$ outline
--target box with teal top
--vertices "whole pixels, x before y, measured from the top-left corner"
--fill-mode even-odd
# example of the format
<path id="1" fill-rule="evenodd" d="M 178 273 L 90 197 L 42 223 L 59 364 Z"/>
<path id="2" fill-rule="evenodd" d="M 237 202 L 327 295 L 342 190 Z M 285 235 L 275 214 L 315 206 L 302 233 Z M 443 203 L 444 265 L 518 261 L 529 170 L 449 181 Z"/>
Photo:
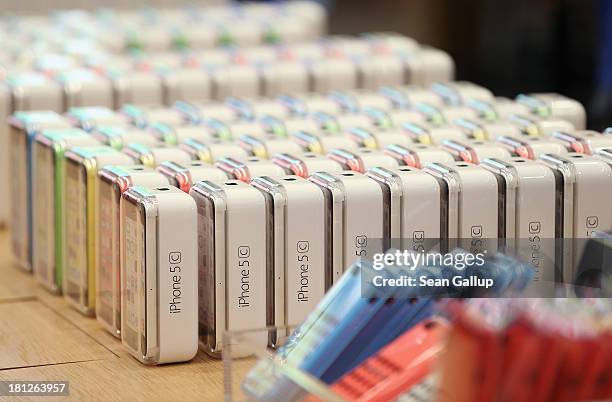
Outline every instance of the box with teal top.
<path id="1" fill-rule="evenodd" d="M 179 110 L 175 108 L 163 107 L 149 107 L 130 104 L 126 104 L 121 109 L 121 113 L 129 117 L 132 123 L 139 128 L 144 128 L 152 126 L 154 124 L 163 124 L 172 127 L 178 127 L 186 124 L 186 116 Z"/>
<path id="2" fill-rule="evenodd" d="M 54 292 L 61 292 L 62 278 L 62 244 L 63 222 L 62 218 L 64 153 L 69 148 L 75 146 L 91 146 L 100 144 L 97 140 L 84 131 L 76 128 L 65 128 L 63 129 L 49 129 L 43 130 L 35 136 L 32 152 L 32 184 L 33 188 L 32 219 L 32 266 L 35 276 L 45 287 Z"/>
<path id="3" fill-rule="evenodd" d="M 123 114 L 106 107 L 93 106 L 91 107 L 74 107 L 68 110 L 67 116 L 72 120 L 73 124 L 89 132 L 97 127 L 105 125 L 108 126 L 123 126 L 125 127 L 130 125 L 130 121 L 129 117 Z"/>
<path id="4" fill-rule="evenodd" d="M 36 133 L 45 128 L 53 128 L 70 127 L 69 121 L 55 112 L 17 112 L 9 119 L 10 129 L 10 160 L 11 170 L 10 174 L 11 192 L 11 223 L 12 251 L 16 264 L 27 271 L 31 271 L 32 253 L 32 209 L 31 152 L 33 140 Z"/>
<path id="5" fill-rule="evenodd" d="M 161 141 L 155 134 L 148 130 L 139 128 L 108 125 L 101 125 L 92 130 L 92 136 L 99 140 L 102 144 L 110 146 L 117 150 L 121 150 L 129 144 L 132 143 L 136 143 L 145 146 L 149 146 L 153 147 L 162 145 Z"/>

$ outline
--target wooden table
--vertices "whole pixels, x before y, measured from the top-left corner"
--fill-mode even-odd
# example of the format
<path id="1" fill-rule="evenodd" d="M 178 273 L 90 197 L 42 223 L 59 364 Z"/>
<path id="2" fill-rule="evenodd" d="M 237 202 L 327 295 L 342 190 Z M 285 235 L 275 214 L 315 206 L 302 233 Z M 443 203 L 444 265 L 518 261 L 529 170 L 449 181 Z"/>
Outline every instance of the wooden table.
<path id="1" fill-rule="evenodd" d="M 124 350 L 120 341 L 101 328 L 95 319 L 85 317 L 68 306 L 62 297 L 53 295 L 38 285 L 33 276 L 14 267 L 11 262 L 9 232 L 0 229 L 0 380 L 55 380 L 69 381 L 70 399 L 128 401 L 185 400 L 218 401 L 223 399 L 223 366 L 221 361 L 211 359 L 201 352 L 189 363 L 150 367 L 142 365 Z M 33 397 L 30 399 L 40 401 L 47 398 Z M 57 397 L 52 400 L 59 400 L 63 398 Z"/>

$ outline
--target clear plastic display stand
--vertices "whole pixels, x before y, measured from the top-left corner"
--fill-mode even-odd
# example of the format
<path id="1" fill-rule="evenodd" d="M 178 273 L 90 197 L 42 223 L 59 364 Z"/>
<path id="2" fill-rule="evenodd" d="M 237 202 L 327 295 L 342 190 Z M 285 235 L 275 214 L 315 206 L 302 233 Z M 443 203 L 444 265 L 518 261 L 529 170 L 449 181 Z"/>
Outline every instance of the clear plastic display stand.
<path id="1" fill-rule="evenodd" d="M 328 386 L 297 367 L 274 359 L 275 350 L 267 346 L 270 333 L 285 334 L 289 333 L 287 328 L 277 327 L 257 330 L 226 332 L 223 337 L 224 393 L 225 400 L 234 402 L 253 401 L 278 402 L 301 401 L 318 401 L 345 402 L 345 400 L 332 391 Z M 257 365 L 257 373 L 250 371 Z"/>

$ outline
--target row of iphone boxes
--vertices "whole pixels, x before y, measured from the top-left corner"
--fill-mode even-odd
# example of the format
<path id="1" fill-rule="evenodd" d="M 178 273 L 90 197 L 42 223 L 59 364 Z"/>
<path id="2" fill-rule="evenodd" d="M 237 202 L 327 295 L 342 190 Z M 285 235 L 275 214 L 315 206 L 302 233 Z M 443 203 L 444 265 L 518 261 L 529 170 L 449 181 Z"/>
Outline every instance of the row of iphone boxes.
<path id="1" fill-rule="evenodd" d="M 315 134 L 308 131 L 297 131 L 289 135 L 281 120 L 270 119 L 267 126 L 256 123 L 212 124 L 207 130 L 200 126 L 193 126 L 173 128 L 159 124 L 152 130 L 103 125 L 91 128 L 89 132 L 69 128 L 70 121 L 56 114 L 30 113 L 17 115 L 13 122 L 15 128 L 12 132 L 13 178 L 20 172 L 28 172 L 36 156 L 38 147 L 64 148 L 80 145 L 107 145 L 130 156 L 134 160 L 149 166 L 156 166 L 166 160 L 183 163 L 196 159 L 208 165 L 206 172 L 212 173 L 217 170 L 211 164 L 224 171 L 230 177 L 247 181 L 256 176 L 286 173 L 312 172 L 317 170 L 334 171 L 349 169 L 362 173 L 373 167 L 391 168 L 405 165 L 420 168 L 431 162 L 444 163 L 459 161 L 477 164 L 488 158 L 507 159 L 515 155 L 534 160 L 544 154 L 566 154 L 572 152 L 607 155 L 607 149 L 612 148 L 612 136 L 609 131 L 603 134 L 592 131 L 554 132 L 548 136 L 521 139 L 520 130 L 515 129 L 518 135 L 499 135 L 494 142 L 474 139 L 474 130 L 461 130 L 461 125 L 469 120 L 460 120 L 457 127 L 432 127 L 428 129 L 413 123 L 404 123 L 404 129 L 381 131 L 373 126 L 366 128 L 347 128 L 344 132 Z M 25 266 L 29 268 L 30 260 L 27 249 L 20 246 L 37 232 L 30 227 L 31 212 L 22 208 L 20 201 L 29 199 L 36 181 L 22 182 L 13 190 L 13 236 Z M 55 127 L 44 130 L 38 139 L 32 130 L 28 139 L 26 118 L 38 119 L 37 127 Z M 300 124 L 302 130 L 319 128 L 308 120 L 291 122 L 296 130 Z M 250 132 L 233 138 L 233 133 Z M 48 139 L 57 137 L 58 144 Z M 182 187 L 189 187 L 191 183 L 183 183 Z"/>
<path id="2" fill-rule="evenodd" d="M 333 58 L 338 59 L 366 58 L 375 55 L 383 57 L 390 55 L 401 55 L 408 59 L 432 59 L 437 55 L 445 65 L 438 66 L 437 71 L 445 67 L 448 70 L 452 68 L 450 57 L 442 51 L 421 46 L 414 40 L 403 35 L 390 32 L 374 32 L 353 36 L 337 35 L 311 41 L 299 41 L 283 44 L 228 46 L 197 51 L 187 50 L 180 52 L 132 52 L 120 55 L 108 53 L 82 45 L 74 50 L 75 45 L 65 44 L 66 48 L 61 51 L 50 52 L 44 49 L 23 49 L 23 53 L 17 53 L 15 58 L 4 61 L 6 71 L 18 73 L 26 68 L 51 74 L 83 67 L 100 69 L 109 65 L 115 68 L 132 69 L 149 69 L 156 65 L 167 69 L 185 67 L 225 65 L 229 64 L 266 63 L 279 61 L 296 60 L 308 61 Z M 393 63 L 389 57 L 386 63 L 390 69 L 397 69 L 398 62 Z"/>
<path id="3" fill-rule="evenodd" d="M 569 132 L 585 128 L 584 108 L 577 102 L 557 94 L 536 94 L 519 96 L 516 101 L 503 98 L 494 98 L 488 91 L 480 93 L 481 87 L 465 82 L 453 82 L 441 84 L 435 84 L 429 89 L 414 87 L 387 87 L 378 92 L 357 90 L 333 91 L 326 95 L 310 94 L 272 98 L 230 98 L 217 103 L 178 102 L 172 107 L 138 106 L 129 104 L 116 112 L 104 107 L 72 107 L 66 116 L 80 127 L 90 130 L 98 126 L 117 127 L 133 126 L 153 132 L 167 133 L 169 137 L 184 138 L 198 134 L 199 138 L 208 133 L 223 139 L 237 139 L 240 134 L 262 137 L 269 132 L 285 137 L 294 131 L 339 133 L 349 128 L 385 130 L 400 129 L 411 137 L 399 141 L 401 145 L 410 138 L 423 143 L 439 143 L 445 139 L 462 139 L 468 132 L 473 139 L 492 140 L 500 136 L 523 137 L 538 137 L 555 132 Z M 28 125 L 45 124 L 45 115 L 54 121 L 54 114 L 17 112 L 15 121 Z M 126 142 L 145 141 L 132 130 L 125 134 Z M 115 129 L 115 140 L 122 138 Z M 393 138 L 388 132 L 382 137 Z M 155 138 L 149 135 L 143 138 Z"/>
<path id="4" fill-rule="evenodd" d="M 108 128 L 99 131 L 120 148 L 127 142 L 150 144 L 161 136 L 168 143 L 175 144 L 187 138 L 218 137 L 222 139 L 236 139 L 241 133 L 261 138 L 268 131 L 284 137 L 296 131 L 316 134 L 322 132 L 338 133 L 351 127 L 380 130 L 405 126 L 412 137 L 426 143 L 438 143 L 443 139 L 462 139 L 465 131 L 475 139 L 492 139 L 500 135 L 519 136 L 524 133 L 530 136 L 537 136 L 555 131 L 567 132 L 583 128 L 585 123 L 584 109 L 580 103 L 560 95 L 546 94 L 519 96 L 516 101 L 495 97 L 486 89 L 468 82 L 452 82 L 434 85 L 430 88 L 409 87 L 386 87 L 377 92 L 352 90 L 319 95 L 311 94 L 281 97 L 273 99 L 242 99 L 232 98 L 223 103 L 178 103 L 172 108 L 126 106 L 118 112 L 98 107 L 72 108 L 68 115 L 81 127 L 89 131 L 96 126 L 118 126 L 133 125 L 151 130 L 156 136 L 133 130 L 123 135 L 124 130 Z M 7 180 L 9 171 L 8 134 L 0 133 L 0 163 Z M 35 119 L 26 112 L 14 121 L 19 125 L 44 127 L 44 114 Z M 346 141 L 336 138 L 324 138 L 313 142 L 312 146 L 350 148 Z M 379 139 L 381 143 L 393 141 L 406 142 L 410 138 L 397 132 Z M 7 202 L 0 202 L 0 222 L 6 222 L 9 214 Z M 458 120 L 460 124 L 455 128 L 442 127 L 448 122 L 453 122 Z M 376 147 L 376 138 L 364 139 L 370 147 Z M 224 122 L 245 121 L 228 129 Z"/>
<path id="5" fill-rule="evenodd" d="M 5 121 L 13 112 L 24 110 L 50 110 L 60 112 L 76 107 L 92 105 L 118 108 L 128 103 L 143 105 L 173 104 L 176 100 L 203 101 L 211 98 L 224 99 L 230 96 L 248 96 L 269 95 L 307 91 L 324 92 L 334 89 L 346 89 L 358 87 L 377 87 L 384 83 L 420 82 L 425 83 L 450 80 L 453 74 L 452 60 L 445 54 L 432 49 L 418 51 L 415 57 L 406 62 L 408 74 L 387 66 L 389 59 L 383 56 L 379 58 L 368 58 L 358 62 L 350 58 L 329 58 L 310 63 L 284 62 L 273 63 L 266 66 L 235 62 L 214 71 L 207 71 L 198 68 L 165 70 L 142 68 L 124 71 L 102 68 L 106 72 L 101 74 L 94 69 L 60 73 L 43 72 L 16 74 L 8 78 L 5 85 L 0 87 L 0 119 Z M 0 172 L 8 172 L 8 162 L 7 125 L 0 123 Z M 384 43 L 395 43 L 394 35 L 373 35 L 369 38 L 359 39 L 363 44 L 375 42 Z M 0 199 L 0 222 L 6 222 L 8 211 Z M 216 53 L 231 58 L 232 52 L 224 51 Z M 254 53 L 267 53 L 261 49 L 252 49 Z M 209 106 L 203 107 L 208 115 Z M 349 41 L 338 39 L 337 43 Z M 317 103 L 316 97 L 311 103 Z M 322 102 L 329 104 L 331 100 Z M 266 49 L 274 51 L 272 47 Z"/>
<path id="6" fill-rule="evenodd" d="M 250 154 L 268 159 L 278 152 L 298 153 L 303 149 L 317 153 L 326 153 L 332 148 L 351 149 L 362 147 L 380 150 L 391 144 L 403 146 L 419 143 L 421 157 L 426 157 L 426 145 L 446 143 L 447 147 L 461 152 L 463 159 L 477 162 L 479 153 L 489 152 L 490 156 L 507 156 L 507 150 L 479 141 L 499 139 L 514 152 L 529 157 L 546 152 L 563 153 L 571 142 L 570 149 L 580 151 L 583 146 L 587 152 L 604 146 L 611 137 L 592 132 L 575 132 L 574 127 L 584 123 L 582 105 L 559 95 L 536 95 L 519 97 L 519 102 L 501 99 L 477 100 L 478 107 L 461 105 L 452 107 L 454 96 L 443 97 L 449 93 L 462 93 L 461 99 L 479 99 L 491 96 L 472 83 L 434 84 L 434 91 L 410 87 L 387 89 L 387 94 L 371 92 L 337 92 L 327 95 L 308 95 L 251 101 L 236 99 L 214 104 L 178 103 L 175 108 L 138 107 L 129 105 L 117 112 L 104 108 L 72 108 L 65 118 L 53 113 L 18 112 L 13 119 L 16 134 L 27 133 L 25 143 L 16 137 L 13 144 L 12 156 L 27 154 L 33 137 L 31 129 L 69 126 L 73 124 L 93 134 L 99 140 L 120 150 L 132 143 L 153 147 L 183 143 L 200 144 L 200 158 L 211 164 L 220 156 L 245 157 Z M 24 156 L 18 164 L 10 159 L 7 134 L 3 162 L 7 178 L 11 164 L 20 170 L 30 166 Z M 409 95 L 411 100 L 427 102 L 408 109 L 393 109 L 401 94 Z M 8 202 L 0 203 L 0 216 L 7 220 L 9 215 Z M 513 112 L 529 113 L 529 117 L 506 115 Z M 555 137 L 544 137 L 556 131 Z"/>
<path id="7" fill-rule="evenodd" d="M 224 103 L 178 103 L 175 108 L 138 107 L 128 106 L 118 113 L 104 108 L 74 108 L 69 114 L 70 119 L 75 120 L 80 127 L 90 130 L 96 126 L 110 126 L 96 131 L 119 149 L 126 143 L 133 142 L 155 145 L 156 138 L 164 138 L 165 142 L 175 144 L 191 137 L 206 142 L 213 137 L 224 139 L 237 138 L 239 134 L 248 133 L 252 137 L 264 137 L 268 131 L 282 137 L 296 131 L 316 134 L 312 136 L 299 135 L 300 141 L 308 141 L 310 150 L 322 152 L 330 148 L 351 148 L 352 142 L 345 138 L 322 137 L 317 135 L 322 132 L 339 133 L 351 127 L 358 127 L 377 130 L 404 125 L 413 138 L 421 142 L 438 143 L 444 139 L 463 139 L 466 133 L 477 140 L 502 135 L 519 136 L 523 133 L 534 136 L 555 131 L 567 132 L 584 125 L 584 110 L 579 103 L 559 95 L 546 94 L 518 97 L 518 101 L 496 98 L 486 89 L 466 81 L 434 85 L 431 89 L 411 87 L 385 88 L 379 92 L 355 91 L 335 92 L 328 95 L 302 95 L 250 101 L 231 99 Z M 30 127 L 58 126 L 70 124 L 53 114 L 19 113 L 13 123 L 27 133 Z M 370 147 L 382 147 L 384 143 L 397 142 L 403 145 L 409 137 L 400 133 L 364 138 L 362 142 Z M 1 159 L 7 176 L 9 171 L 8 135 L 2 135 L 4 154 Z M 490 122 L 505 118 L 514 113 L 526 113 L 534 118 L 522 117 L 512 119 L 519 125 Z M 144 128 L 149 126 L 156 135 L 136 130 L 123 130 L 113 126 L 132 125 Z M 453 128 L 436 126 L 460 118 L 462 124 Z M 255 155 L 274 154 L 261 145 Z M 222 122 L 238 121 L 248 122 L 229 127 Z M 3 202 L 2 217 L 8 217 L 8 206 Z M 353 130 L 354 134 L 367 136 L 369 132 Z M 208 146 L 213 155 L 219 146 Z M 198 126 L 177 128 L 186 124 Z M 290 141 L 280 141 L 287 146 Z M 551 119 L 540 119 L 540 115 Z M 274 143 L 267 141 L 267 147 Z"/>
<path id="8" fill-rule="evenodd" d="M 190 67 L 201 65 L 224 65 L 234 63 L 261 63 L 282 60 L 312 60 L 330 58 L 364 58 L 374 55 L 381 57 L 391 54 L 415 55 L 430 48 L 420 46 L 414 39 L 392 32 L 371 32 L 355 36 L 343 35 L 328 36 L 314 40 L 297 40 L 289 43 L 271 44 L 228 44 L 222 47 L 201 50 L 185 49 L 179 52 L 173 51 L 147 51 L 129 52 L 125 54 L 113 54 L 78 40 L 64 42 L 61 49 L 50 49 L 45 45 L 20 48 L 14 51 L 5 50 L 4 56 L 0 57 L 0 62 L 8 72 L 18 72 L 25 69 L 31 69 L 48 73 L 54 73 L 81 67 L 89 67 L 100 68 L 108 65 L 125 68 L 158 66 L 179 68 L 186 65 Z M 448 55 L 438 50 L 447 59 L 451 59 Z"/>
<path id="9" fill-rule="evenodd" d="M 22 65 L 8 65 L 5 81 L 4 97 L 12 97 L 15 110 L 21 110 L 21 105 L 44 107 L 50 110 L 62 111 L 76 106 L 96 106 L 119 107 L 125 103 L 148 104 L 171 104 L 178 100 L 191 100 L 223 99 L 228 96 L 252 96 L 261 95 L 274 96 L 288 93 L 321 92 L 336 89 L 366 88 L 374 90 L 384 85 L 417 84 L 429 84 L 435 81 L 449 82 L 454 76 L 454 65 L 448 54 L 436 49 L 419 47 L 411 39 L 384 34 L 373 34 L 360 38 L 331 38 L 325 41 L 292 46 L 267 46 L 212 50 L 191 54 L 153 54 L 138 56 L 109 57 L 98 55 L 81 60 L 65 55 L 47 55 L 39 56 Z"/>
<path id="10" fill-rule="evenodd" d="M 437 125 L 427 121 L 425 115 L 409 111 L 386 111 L 379 109 L 368 109 L 358 114 L 343 114 L 341 109 L 327 113 L 320 112 L 304 117 L 289 117 L 281 104 L 260 102 L 255 109 L 241 99 L 231 99 L 226 104 L 204 107 L 212 119 L 198 122 L 196 106 L 187 104 L 177 105 L 176 109 L 144 108 L 128 105 L 118 112 L 103 108 L 74 108 L 64 116 L 51 112 L 17 112 L 10 121 L 18 136 L 29 129 L 56 128 L 72 126 L 85 130 L 97 140 L 118 150 L 149 149 L 153 152 L 162 148 L 197 142 L 207 149 L 201 158 L 210 164 L 220 156 L 246 157 L 250 155 L 269 158 L 278 153 L 300 153 L 304 151 L 324 154 L 334 149 L 355 150 L 362 148 L 380 150 L 395 146 L 412 148 L 416 145 L 422 154 L 431 145 L 436 145 L 464 161 L 476 163 L 488 157 L 509 157 L 514 154 L 533 159 L 544 153 L 557 153 L 576 152 L 592 154 L 599 149 L 612 147 L 612 128 L 601 133 L 589 130 L 575 130 L 573 125 L 565 120 L 535 119 L 523 116 L 512 116 L 506 121 L 488 122 L 450 108 L 440 110 L 442 117 L 455 117 L 448 123 Z M 185 121 L 185 114 L 193 117 Z"/>
<path id="11" fill-rule="evenodd" d="M 193 49 L 213 47 L 222 44 L 247 45 L 317 39 L 326 33 L 327 12 L 319 3 L 312 1 L 292 1 L 272 4 L 266 3 L 243 3 L 217 7 L 196 7 L 159 10 L 151 9 L 131 11 L 106 9 L 95 13 L 82 10 L 59 11 L 49 16 L 20 16 L 6 17 L 0 21 L 0 37 L 7 46 L 2 49 L 3 54 L 22 52 L 33 44 L 38 48 L 53 50 L 64 49 L 67 43 L 92 48 L 114 52 L 129 50 L 161 51 L 188 47 Z"/>
<path id="12" fill-rule="evenodd" d="M 190 359 L 197 350 L 197 332 L 204 350 L 216 357 L 221 352 L 223 331 L 295 325 L 302 321 L 352 261 L 383 250 L 367 242 L 396 236 L 402 239 L 404 248 L 416 249 L 424 239 L 437 238 L 451 242 L 456 238 L 470 238 L 472 247 L 483 247 L 473 240 L 501 237 L 511 239 L 587 236 L 590 231 L 612 228 L 612 161 L 573 153 L 562 157 L 546 153 L 541 162 L 517 158 L 507 160 L 489 159 L 479 165 L 457 162 L 428 164 L 422 171 L 413 167 L 373 168 L 364 175 L 355 171 L 316 172 L 307 179 L 297 175 L 259 176 L 250 182 L 223 179 L 220 171 L 165 162 L 157 171 L 143 166 L 107 166 L 100 171 L 92 166 L 104 160 L 125 163 L 124 158 L 105 149 L 82 147 L 67 152 L 63 180 L 64 257 L 63 276 L 64 296 L 83 313 L 96 312 L 99 321 L 110 331 L 120 337 L 133 355 L 147 363 L 165 363 Z M 556 256 L 555 247 L 538 240 L 539 253 L 529 255 L 537 270 L 536 281 L 548 284 L 558 280 L 550 260 L 561 259 L 570 272 L 581 250 L 564 250 Z M 194 183 L 188 194 L 167 184 L 168 180 L 178 186 L 198 176 L 212 179 Z M 39 201 L 41 213 L 51 219 L 50 200 Z M 50 272 L 35 271 L 45 280 Z M 566 218 L 560 223 L 555 220 L 557 213 Z M 571 204 L 556 201 L 570 198 Z M 504 210 L 497 209 L 503 200 Z"/>
<path id="13" fill-rule="evenodd" d="M 425 165 L 422 169 L 390 162 L 383 154 L 363 152 L 360 157 L 378 156 L 365 175 L 337 158 L 360 154 L 336 150 L 329 159 L 312 154 L 275 156 L 274 162 L 221 158 L 214 167 L 168 148 L 162 158 L 180 161 L 161 163 L 157 170 L 137 164 L 132 157 L 108 147 L 93 146 L 88 133 L 72 130 L 42 130 L 33 149 L 33 262 L 36 275 L 51 289 L 63 288 L 64 296 L 83 313 L 95 313 L 111 332 L 120 335 L 135 355 L 147 362 L 171 362 L 184 358 L 147 355 L 163 346 L 176 350 L 171 328 L 197 326 L 195 282 L 200 284 L 200 339 L 205 349 L 214 355 L 220 353 L 222 332 L 274 325 L 293 325 L 300 322 L 355 257 L 372 255 L 372 239 L 401 239 L 403 248 L 418 249 L 425 239 L 440 239 L 448 250 L 453 239 L 468 238 L 472 247 L 482 247 L 482 242 L 473 239 L 517 239 L 538 237 L 538 253 L 528 255 L 537 269 L 537 282 L 569 281 L 581 251 L 570 248 L 558 252 L 553 244 L 547 246 L 541 239 L 587 237 L 591 231 L 612 229 L 612 150 L 603 148 L 596 156 L 574 153 L 564 155 L 544 154 L 536 162 L 522 158 L 486 159 L 479 165 L 445 159 Z M 16 254 L 26 250 L 27 244 L 14 242 Z M 563 267 L 563 277 L 555 275 L 555 262 Z M 141 334 L 157 337 L 144 346 Z M 69 142 L 90 146 L 65 147 Z"/>

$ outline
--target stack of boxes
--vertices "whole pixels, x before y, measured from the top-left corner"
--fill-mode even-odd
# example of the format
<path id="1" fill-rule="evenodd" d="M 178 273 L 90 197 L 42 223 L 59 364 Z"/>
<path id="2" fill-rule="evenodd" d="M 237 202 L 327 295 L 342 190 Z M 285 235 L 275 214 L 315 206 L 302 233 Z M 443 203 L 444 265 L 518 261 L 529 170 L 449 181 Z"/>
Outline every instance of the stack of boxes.
<path id="1" fill-rule="evenodd" d="M 544 292 L 558 292 L 556 284 L 572 281 L 581 251 L 579 243 L 556 244 L 555 239 L 587 238 L 595 230 L 612 230 L 612 135 L 585 130 L 585 110 L 578 102 L 556 94 L 519 95 L 515 100 L 497 97 L 477 84 L 453 81 L 453 63 L 444 52 L 419 46 L 411 39 L 388 33 L 311 40 L 322 32 L 324 15 L 317 7 L 298 2 L 284 6 L 246 6 L 242 9 L 202 10 L 194 16 L 185 13 L 116 15 L 68 13 L 57 15 L 35 30 L 32 21 L 9 21 L 4 25 L 24 37 L 59 31 L 88 43 L 45 55 L 36 49 L 12 58 L 5 76 L 3 114 L 10 116 L 10 133 L 2 133 L 5 167 L 10 165 L 11 235 L 16 264 L 33 273 L 50 290 L 62 295 L 83 314 L 93 315 L 141 361 L 151 364 L 189 360 L 200 346 L 215 357 L 221 353 L 223 331 L 298 325 L 356 258 L 370 258 L 392 246 L 420 252 L 461 248 L 473 253 L 516 250 L 536 268 L 535 287 Z M 261 24 L 272 16 L 289 17 L 277 27 Z M 286 334 L 273 333 L 261 342 L 276 345 Z M 131 27 L 144 25 L 146 34 L 131 37 Z M 104 34 L 115 27 L 119 34 L 109 41 Z M 221 43 L 241 46 L 200 50 Z M 182 32 L 172 30 L 193 17 Z M 56 42 L 40 43 L 58 51 Z M 182 52 L 167 53 L 180 43 Z"/>

